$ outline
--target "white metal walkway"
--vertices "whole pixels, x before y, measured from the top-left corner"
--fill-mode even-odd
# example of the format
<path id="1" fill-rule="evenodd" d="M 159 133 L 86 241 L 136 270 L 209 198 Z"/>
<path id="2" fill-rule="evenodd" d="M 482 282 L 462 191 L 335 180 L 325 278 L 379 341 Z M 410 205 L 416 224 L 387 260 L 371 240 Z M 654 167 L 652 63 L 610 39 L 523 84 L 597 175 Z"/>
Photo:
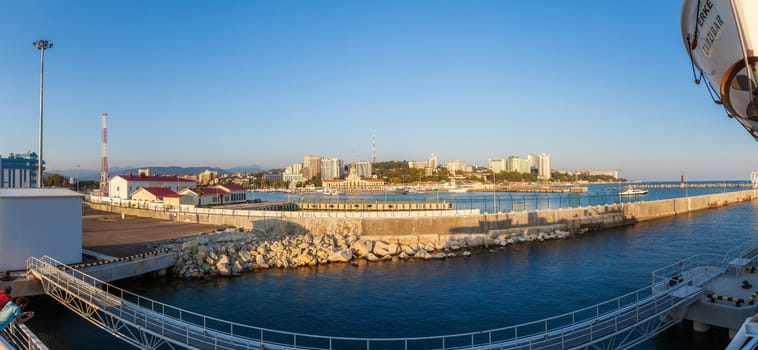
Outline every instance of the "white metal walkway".
<path id="1" fill-rule="evenodd" d="M 149 299 L 108 284 L 47 257 L 29 259 L 27 263 L 29 271 L 42 282 L 45 292 L 90 322 L 138 348 L 149 349 L 167 348 L 198 349 L 627 349 L 680 322 L 687 307 L 705 292 L 701 287 L 724 272 L 720 267 L 721 256 L 702 255 L 694 257 L 654 272 L 652 285 L 615 299 L 569 313 L 533 322 L 485 331 L 429 337 L 403 338 L 348 338 L 291 333 L 241 324 L 206 316 Z M 697 269 L 706 265 L 714 268 Z"/>

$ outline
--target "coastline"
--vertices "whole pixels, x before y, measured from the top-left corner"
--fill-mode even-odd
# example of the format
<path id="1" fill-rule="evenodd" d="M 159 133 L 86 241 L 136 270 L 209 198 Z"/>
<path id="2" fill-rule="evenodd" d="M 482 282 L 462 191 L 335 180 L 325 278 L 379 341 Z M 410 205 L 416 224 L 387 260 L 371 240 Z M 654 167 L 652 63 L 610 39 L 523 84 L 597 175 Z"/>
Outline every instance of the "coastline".
<path id="1" fill-rule="evenodd" d="M 516 244 L 568 238 L 575 234 L 633 224 L 639 221 L 651 220 L 753 200 L 757 197 L 754 190 L 710 195 L 607 206 L 534 212 L 515 213 L 508 219 L 509 227 L 488 224 L 503 222 L 501 214 L 478 214 L 478 230 L 441 230 L 436 225 L 437 232 L 422 232 L 404 233 L 398 230 L 367 235 L 366 224 L 355 225 L 345 222 L 346 218 L 318 217 L 320 230 L 309 230 L 280 218 L 263 220 L 257 224 L 254 219 L 251 230 L 229 229 L 219 233 L 208 233 L 152 245 L 156 249 L 167 249 L 177 253 L 178 257 L 171 272 L 182 278 L 204 278 L 236 275 L 240 273 L 271 268 L 289 268 L 337 263 L 349 263 L 361 259 L 371 262 L 384 260 L 443 259 L 470 256 L 475 248 L 496 249 Z M 408 217 L 404 218 L 380 218 L 360 219 L 400 228 L 426 220 L 440 220 L 444 218 Z"/>

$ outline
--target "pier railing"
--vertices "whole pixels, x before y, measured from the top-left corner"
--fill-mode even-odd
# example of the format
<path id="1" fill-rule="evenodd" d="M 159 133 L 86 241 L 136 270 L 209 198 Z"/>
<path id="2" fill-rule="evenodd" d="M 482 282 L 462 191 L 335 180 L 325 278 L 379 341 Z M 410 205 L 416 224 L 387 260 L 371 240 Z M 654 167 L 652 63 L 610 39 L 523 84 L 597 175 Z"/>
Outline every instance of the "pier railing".
<path id="1" fill-rule="evenodd" d="M 215 349 L 228 348 L 309 349 L 493 349 L 586 348 L 611 344 L 618 349 L 626 349 L 639 343 L 678 322 L 676 318 L 665 318 L 674 308 L 687 302 L 702 291 L 696 289 L 672 290 L 667 293 L 654 293 L 652 285 L 590 307 L 528 323 L 481 331 L 435 336 L 400 338 L 359 338 L 303 334 L 251 326 L 207 316 L 160 302 L 111 285 L 63 264 L 49 257 L 31 258 L 27 261 L 28 269 L 41 281 L 47 293 L 97 326 L 115 334 L 135 346 L 157 348 L 161 346 Z M 704 280 L 684 280 L 681 285 L 696 285 Z"/>
<path id="2" fill-rule="evenodd" d="M 725 267 L 724 260 L 724 255 L 714 254 L 699 254 L 679 261 L 656 270 L 652 274 L 652 284 L 660 288 L 662 286 L 666 288 L 684 283 L 690 283 L 700 285 L 706 282 L 706 279 L 712 279 L 714 273 L 722 273 Z M 699 271 L 699 268 L 707 268 L 712 267 L 714 271 L 704 271 L 698 275 L 693 275 L 693 272 Z"/>

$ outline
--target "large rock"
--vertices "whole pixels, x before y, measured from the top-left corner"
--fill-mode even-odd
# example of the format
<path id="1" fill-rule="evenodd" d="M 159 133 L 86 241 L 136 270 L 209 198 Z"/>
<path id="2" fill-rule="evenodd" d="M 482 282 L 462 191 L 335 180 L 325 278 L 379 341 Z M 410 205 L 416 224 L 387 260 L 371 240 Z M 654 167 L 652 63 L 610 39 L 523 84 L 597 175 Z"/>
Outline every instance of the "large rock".
<path id="1" fill-rule="evenodd" d="M 420 249 L 415 253 L 414 257 L 418 259 L 430 260 L 432 257 L 433 256 L 424 249 Z"/>
<path id="2" fill-rule="evenodd" d="M 349 234 L 345 236 L 346 245 L 347 244 L 348 246 L 352 246 L 352 244 L 358 241 L 358 237 L 354 235 L 350 234 Z"/>
<path id="3" fill-rule="evenodd" d="M 330 256 L 326 259 L 330 262 L 349 262 L 353 257 L 352 251 L 349 249 L 341 249 L 329 255 Z"/>
<path id="4" fill-rule="evenodd" d="M 182 244 L 182 250 L 187 251 L 191 250 L 195 250 L 197 247 L 197 242 L 195 241 L 187 241 Z"/>
<path id="5" fill-rule="evenodd" d="M 390 243 L 383 241 L 377 241 L 374 246 L 372 252 L 377 256 L 382 257 L 389 256 L 393 256 L 398 254 L 400 250 L 400 245 L 396 243 Z"/>
<path id="6" fill-rule="evenodd" d="M 227 256 L 225 255 L 221 255 L 215 265 L 216 269 L 217 269 L 219 274 L 223 276 L 230 276 L 232 272 L 229 266 L 229 260 Z"/>
<path id="7" fill-rule="evenodd" d="M 295 258 L 295 262 L 300 265 L 309 266 L 315 265 L 316 263 L 316 257 L 310 254 L 304 254 L 299 255 Z"/>
<path id="8" fill-rule="evenodd" d="M 204 235 L 197 237 L 197 244 L 202 245 L 208 245 L 209 243 L 209 237 Z"/>
<path id="9" fill-rule="evenodd" d="M 232 274 L 237 274 L 245 270 L 242 264 L 238 259 L 237 261 L 235 261 L 231 268 Z"/>
<path id="10" fill-rule="evenodd" d="M 363 242 L 359 241 L 355 241 L 350 247 L 356 256 L 361 257 L 367 257 L 370 252 L 370 248 Z"/>
<path id="11" fill-rule="evenodd" d="M 250 254 L 247 250 L 240 250 L 237 255 L 238 255 L 238 259 L 242 261 L 243 263 L 247 263 L 251 261 L 252 260 L 252 256 Z"/>
<path id="12" fill-rule="evenodd" d="M 383 260 L 372 253 L 368 253 L 367 257 L 366 257 L 368 261 L 374 262 L 379 261 Z"/>

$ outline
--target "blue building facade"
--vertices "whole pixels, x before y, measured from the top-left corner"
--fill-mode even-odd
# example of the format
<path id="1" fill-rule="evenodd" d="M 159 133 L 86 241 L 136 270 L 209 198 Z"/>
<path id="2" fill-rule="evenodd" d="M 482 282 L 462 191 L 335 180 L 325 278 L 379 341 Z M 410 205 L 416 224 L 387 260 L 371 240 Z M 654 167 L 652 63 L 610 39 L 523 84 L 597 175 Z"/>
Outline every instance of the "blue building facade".
<path id="1" fill-rule="evenodd" d="M 7 158 L 0 157 L 0 188 L 36 188 L 38 179 L 37 173 L 38 171 L 38 155 L 33 152 L 22 154 L 15 154 L 11 153 Z"/>

